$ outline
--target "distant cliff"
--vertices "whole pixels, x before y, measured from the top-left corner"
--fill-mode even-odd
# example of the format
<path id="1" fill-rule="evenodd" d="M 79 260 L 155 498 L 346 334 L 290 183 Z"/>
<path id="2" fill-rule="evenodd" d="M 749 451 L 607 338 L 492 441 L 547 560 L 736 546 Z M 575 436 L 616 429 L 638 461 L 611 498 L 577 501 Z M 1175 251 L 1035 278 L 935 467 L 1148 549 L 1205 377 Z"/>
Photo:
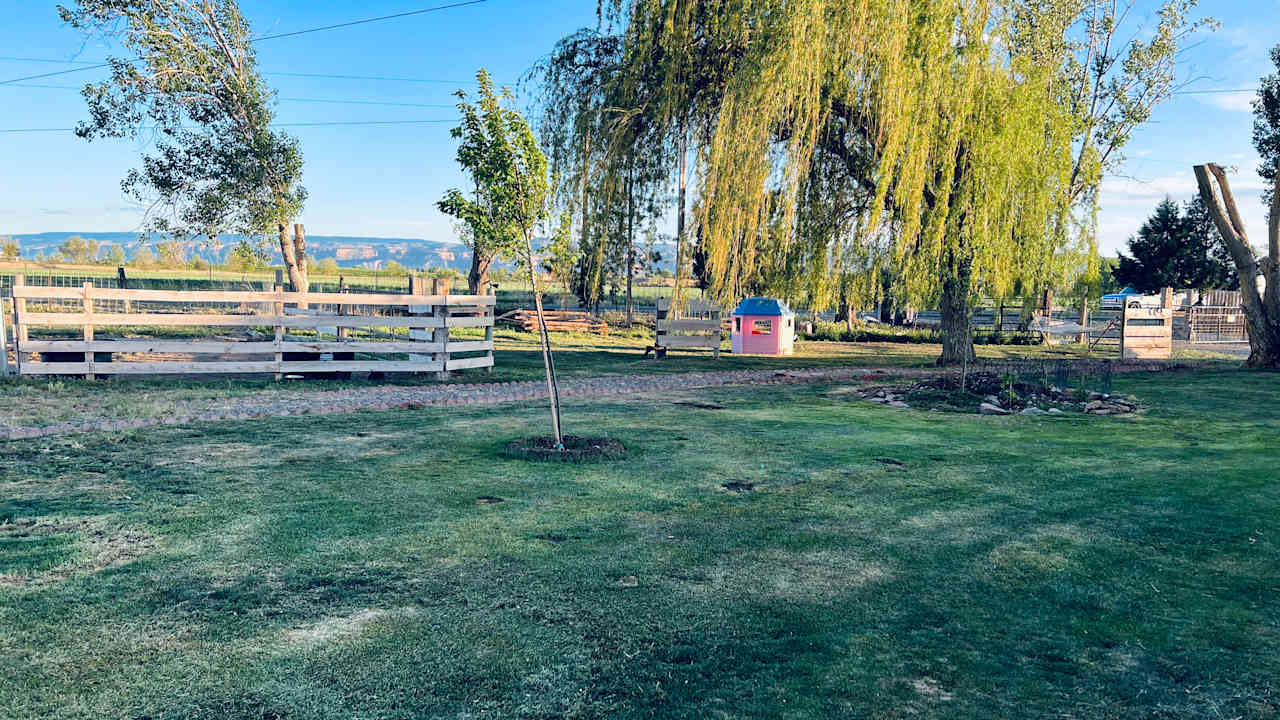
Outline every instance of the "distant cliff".
<path id="1" fill-rule="evenodd" d="M 314 261 L 332 258 L 342 267 L 380 268 L 392 261 L 409 268 L 432 268 L 447 267 L 465 271 L 470 267 L 470 250 L 458 243 L 418 239 L 307 235 L 308 255 Z M 124 246 L 127 255 L 143 243 L 137 233 L 84 231 L 7 235 L 0 232 L 0 237 L 12 237 L 20 242 L 22 257 L 29 258 L 53 256 L 68 238 L 74 236 L 95 240 L 104 248 L 113 245 Z M 194 245 L 189 249 L 190 256 L 216 263 L 224 262 L 229 251 L 242 239 L 238 236 L 221 236 L 215 244 Z M 267 245 L 275 263 L 281 262 L 278 248 L 273 241 Z"/>

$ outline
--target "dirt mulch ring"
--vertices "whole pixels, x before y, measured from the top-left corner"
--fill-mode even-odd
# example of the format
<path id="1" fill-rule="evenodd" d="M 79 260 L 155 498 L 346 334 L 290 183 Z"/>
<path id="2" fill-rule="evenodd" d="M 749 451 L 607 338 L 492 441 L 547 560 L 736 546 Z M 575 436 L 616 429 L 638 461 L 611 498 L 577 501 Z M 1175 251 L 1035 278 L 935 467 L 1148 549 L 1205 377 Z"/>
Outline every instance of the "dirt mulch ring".
<path id="1" fill-rule="evenodd" d="M 620 459 L 625 457 L 627 452 L 625 446 L 616 439 L 600 437 L 563 436 L 563 446 L 558 448 L 554 438 L 545 436 L 513 440 L 505 445 L 505 454 L 516 459 L 579 462 Z"/>

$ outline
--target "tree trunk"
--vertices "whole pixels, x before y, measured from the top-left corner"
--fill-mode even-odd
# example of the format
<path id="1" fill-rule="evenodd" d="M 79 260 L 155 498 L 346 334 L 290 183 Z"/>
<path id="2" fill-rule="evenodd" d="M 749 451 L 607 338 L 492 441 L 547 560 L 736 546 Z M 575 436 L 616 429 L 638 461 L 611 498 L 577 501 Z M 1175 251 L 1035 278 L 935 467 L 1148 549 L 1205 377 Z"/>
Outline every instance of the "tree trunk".
<path id="1" fill-rule="evenodd" d="M 687 170 L 687 130 L 681 126 L 679 144 L 679 169 L 676 261 L 675 274 L 675 285 L 672 298 L 672 308 L 676 318 L 680 316 L 685 244 Z"/>
<path id="2" fill-rule="evenodd" d="M 530 231 L 525 231 L 525 238 L 530 282 L 534 297 L 539 329 L 544 366 L 550 401 L 554 435 L 557 447 L 563 450 L 563 440 L 561 428 L 561 413 L 558 386 L 541 296 L 537 284 L 537 275 Z"/>
<path id="3" fill-rule="evenodd" d="M 626 282 L 626 325 L 629 329 L 633 324 L 633 283 L 635 259 L 634 246 L 634 164 L 632 160 L 628 167 L 627 190 L 627 246 L 626 261 L 627 265 Z"/>
<path id="4" fill-rule="evenodd" d="M 937 361 L 938 365 L 958 364 L 976 361 L 976 357 L 970 325 L 972 311 L 969 300 L 972 278 L 972 268 L 970 259 L 957 257 L 952 249 L 948 254 L 946 274 L 943 280 L 940 302 L 942 351 Z"/>
<path id="5" fill-rule="evenodd" d="M 304 293 L 308 292 L 309 286 L 307 271 L 305 243 L 305 232 L 301 224 L 292 225 L 292 235 L 288 223 L 278 223 L 277 227 L 278 237 L 284 263 L 294 292 Z"/>
<path id="6" fill-rule="evenodd" d="M 1268 225 L 1268 254 L 1260 262 L 1255 258 L 1225 172 L 1219 165 L 1196 165 L 1194 169 L 1201 196 L 1231 255 L 1237 271 L 1251 352 L 1246 363 L 1247 367 L 1280 369 L 1280 184 L 1273 188 Z M 1258 291 L 1257 278 L 1260 273 L 1264 279 L 1266 289 Z"/>
<path id="7" fill-rule="evenodd" d="M 579 248 L 585 259 L 588 248 L 588 219 L 589 215 L 588 200 L 588 188 L 591 145 L 591 135 L 588 131 L 585 137 L 582 159 L 580 187 L 581 217 Z M 593 304 L 598 307 L 600 282 L 601 273 L 599 263 L 594 266 L 587 264 L 582 280 L 582 295 L 581 299 L 589 311 L 593 310 Z M 600 251 L 604 250 L 601 243 Z"/>
<path id="8" fill-rule="evenodd" d="M 477 295 L 488 295 L 488 275 L 494 259 L 492 254 L 483 253 L 477 248 L 473 246 L 471 267 L 468 274 L 468 286 L 470 294 Z"/>
<path id="9" fill-rule="evenodd" d="M 1078 338 L 1079 343 L 1087 346 L 1089 342 L 1089 300 L 1087 291 L 1082 294 L 1080 302 L 1080 324 L 1082 328 Z"/>

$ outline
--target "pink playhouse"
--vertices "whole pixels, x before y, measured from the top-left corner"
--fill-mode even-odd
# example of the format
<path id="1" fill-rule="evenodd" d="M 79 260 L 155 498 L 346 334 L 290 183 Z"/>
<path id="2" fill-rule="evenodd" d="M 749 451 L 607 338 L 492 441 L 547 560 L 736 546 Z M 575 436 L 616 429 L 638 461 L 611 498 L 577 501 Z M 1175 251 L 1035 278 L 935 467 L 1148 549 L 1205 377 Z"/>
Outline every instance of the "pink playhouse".
<path id="1" fill-rule="evenodd" d="M 747 298 L 741 302 L 733 312 L 731 339 L 732 352 L 736 354 L 792 355 L 794 347 L 794 313 L 780 300 L 769 298 Z"/>

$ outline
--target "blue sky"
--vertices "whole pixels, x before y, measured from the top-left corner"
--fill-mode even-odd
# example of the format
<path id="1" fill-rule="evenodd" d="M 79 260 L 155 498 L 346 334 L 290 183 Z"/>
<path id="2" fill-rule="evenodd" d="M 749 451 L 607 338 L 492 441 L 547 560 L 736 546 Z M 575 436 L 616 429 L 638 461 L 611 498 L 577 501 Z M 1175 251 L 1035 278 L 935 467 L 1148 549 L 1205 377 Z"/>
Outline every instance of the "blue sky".
<path id="1" fill-rule="evenodd" d="M 440 120 L 434 124 L 289 128 L 302 141 L 310 200 L 302 218 L 311 234 L 451 239 L 451 225 L 433 206 L 445 189 L 461 183 L 448 134 L 456 115 L 451 94 L 483 65 L 500 81 L 514 83 L 563 35 L 596 21 L 593 0 L 534 2 L 491 0 L 478 5 L 258 44 L 260 65 L 280 94 L 279 123 L 355 121 Z M 1195 193 L 1191 164 L 1212 161 L 1241 167 L 1233 181 L 1256 243 L 1264 238 L 1265 220 L 1251 142 L 1250 94 L 1182 94 L 1157 110 L 1152 122 L 1137 133 L 1127 148 L 1128 162 L 1122 173 L 1104 182 L 1100 231 L 1104 253 L 1115 252 L 1166 193 L 1184 201 Z M 139 226 L 140 211 L 121 196 L 119 181 L 145 147 L 133 142 L 84 142 L 69 132 L 0 133 L 0 234 L 51 231 L 131 231 Z M 1268 49 L 1280 41 L 1280 0 L 1202 0 L 1202 10 L 1223 22 L 1221 28 L 1184 53 L 1180 76 L 1197 80 L 1188 90 L 1251 89 L 1269 69 Z M 0 80 L 75 67 L 7 58 L 98 61 L 112 51 L 60 24 L 54 3 L 0 0 L 7 21 L 0 30 Z M 0 129 L 73 127 L 86 113 L 76 87 L 100 76 L 100 69 L 25 83 L 65 88 L 0 86 Z M 370 0 L 359 3 L 321 3 L 293 0 L 242 0 L 241 7 L 258 34 L 279 33 L 427 7 L 432 0 Z M 370 75 L 441 81 L 409 82 L 296 77 L 279 73 Z M 410 107 L 302 102 L 298 100 L 350 100 L 450 107 Z M 1150 18 L 1157 0 L 1138 0 L 1135 18 Z"/>

